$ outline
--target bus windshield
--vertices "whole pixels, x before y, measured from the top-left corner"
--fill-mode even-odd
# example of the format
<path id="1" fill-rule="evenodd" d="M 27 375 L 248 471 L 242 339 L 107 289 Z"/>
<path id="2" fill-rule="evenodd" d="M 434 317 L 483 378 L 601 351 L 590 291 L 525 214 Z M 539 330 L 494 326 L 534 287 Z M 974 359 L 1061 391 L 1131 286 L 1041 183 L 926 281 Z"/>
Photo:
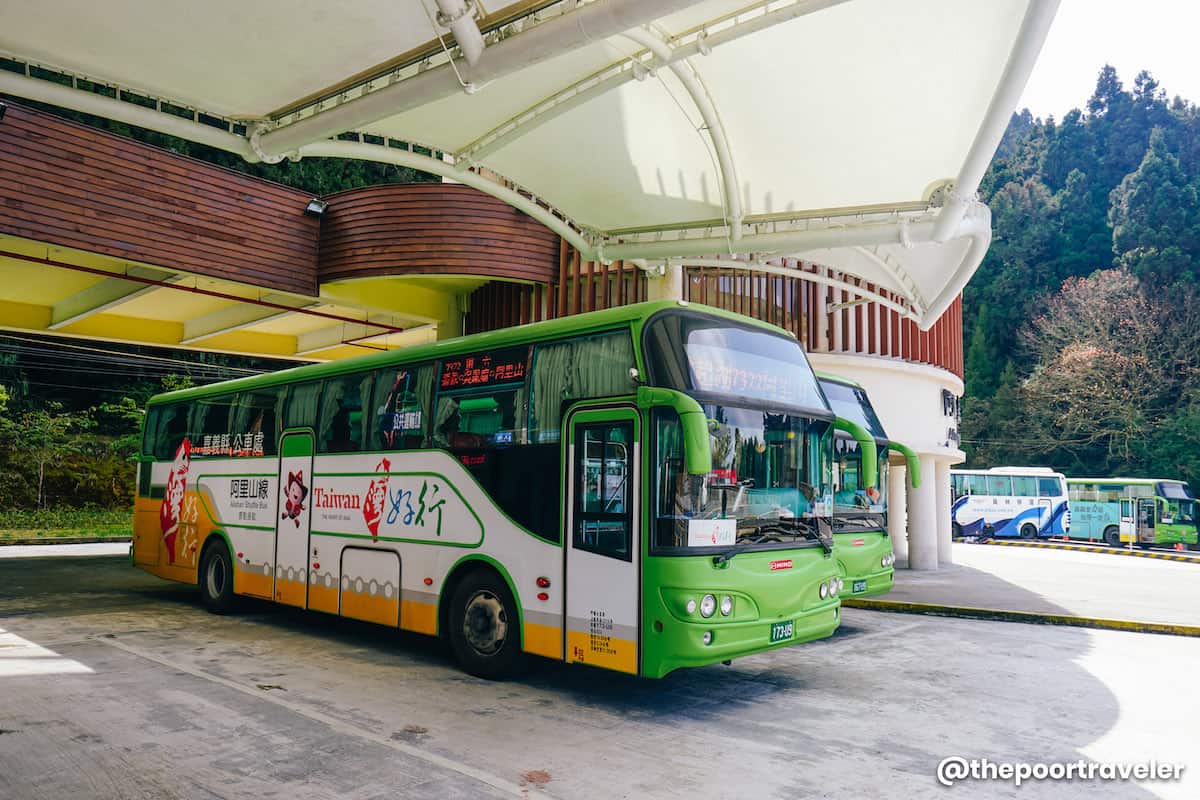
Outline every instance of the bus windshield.
<path id="1" fill-rule="evenodd" d="M 774 409 L 792 409 L 812 412 L 821 417 L 831 416 L 814 373 L 797 341 L 786 336 L 721 318 L 679 311 L 660 314 L 648 323 L 645 334 L 646 354 L 651 380 L 657 385 L 720 401 L 757 404 Z"/>
<path id="2" fill-rule="evenodd" d="M 1196 521 L 1195 510 L 1195 499 L 1191 492 L 1186 484 L 1161 482 L 1158 487 L 1160 495 L 1165 499 L 1166 505 L 1163 515 L 1163 522 L 1171 521 L 1177 524 L 1194 525 Z"/>
<path id="3" fill-rule="evenodd" d="M 819 381 L 831 408 L 836 415 L 861 425 L 877 440 L 887 438 L 883 428 L 864 390 L 860 388 L 828 380 Z"/>
<path id="4" fill-rule="evenodd" d="M 834 462 L 836 469 L 833 476 L 834 498 L 834 532 L 855 532 L 878 531 L 886 528 L 886 500 L 888 463 L 887 448 L 880 446 L 876 484 L 872 486 L 865 486 L 862 475 L 862 453 L 858 442 L 846 436 L 834 436 Z"/>
<path id="5" fill-rule="evenodd" d="M 794 547 L 802 543 L 815 545 L 828 538 L 831 489 L 828 439 L 831 427 L 827 421 L 745 407 L 707 403 L 702 405 L 709 422 L 713 469 L 708 475 L 691 476 L 684 469 L 681 431 L 677 415 L 660 411 L 656 423 L 657 449 L 657 518 L 654 542 L 657 549 L 668 550 L 738 546 Z"/>

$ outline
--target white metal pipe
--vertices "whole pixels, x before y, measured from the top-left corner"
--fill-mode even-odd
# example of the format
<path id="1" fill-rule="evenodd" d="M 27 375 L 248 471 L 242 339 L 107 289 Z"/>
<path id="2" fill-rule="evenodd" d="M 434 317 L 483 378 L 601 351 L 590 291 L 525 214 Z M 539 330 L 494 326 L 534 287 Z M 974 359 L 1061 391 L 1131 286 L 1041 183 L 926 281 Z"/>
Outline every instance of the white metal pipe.
<path id="1" fill-rule="evenodd" d="M 1059 5 L 1059 0 L 1030 0 L 1015 43 L 981 125 L 937 220 L 933 240 L 939 242 L 947 240 L 955 229 L 975 195 L 1008 125 L 1012 114 L 1027 83 Z"/>
<path id="2" fill-rule="evenodd" d="M 734 241 L 741 239 L 743 211 L 736 168 L 727 134 L 719 113 L 699 73 L 688 59 L 674 59 L 671 48 L 656 34 L 645 29 L 635 28 L 624 33 L 626 37 L 651 51 L 660 61 L 668 66 L 687 91 L 700 114 L 714 147 L 719 165 L 725 198 L 724 206 L 728 217 L 727 223 Z"/>
<path id="3" fill-rule="evenodd" d="M 474 172 L 457 170 L 454 166 L 435 158 L 392 147 L 345 141 L 329 140 L 305 145 L 300 150 L 300 156 L 345 158 L 388 163 L 420 170 L 448 178 L 484 192 L 527 214 L 566 240 L 579 251 L 584 260 L 594 260 L 591 244 L 576 230 L 548 210 L 521 194 Z"/>
<path id="4" fill-rule="evenodd" d="M 933 243 L 934 219 L 911 222 L 895 222 L 813 229 L 802 231 L 748 235 L 736 244 L 740 252 L 800 254 L 823 249 L 899 244 L 905 241 L 914 244 Z M 982 204 L 974 203 L 971 214 L 961 221 L 952 238 L 969 238 L 970 245 L 943 291 L 925 306 L 925 310 L 919 314 L 918 323 L 922 330 L 928 330 L 962 290 L 983 259 L 991 240 L 990 212 Z M 694 238 L 597 246 L 599 258 L 611 260 L 639 258 L 651 259 L 684 258 L 724 251 L 728 246 L 728 239 L 715 237 Z"/>
<path id="5" fill-rule="evenodd" d="M 459 70 L 464 80 L 479 86 L 599 39 L 610 37 L 696 4 L 702 0 L 597 0 L 495 44 L 487 49 L 487 56 L 474 66 Z M 430 102 L 452 96 L 463 90 L 451 64 L 444 64 L 268 133 L 261 137 L 261 146 L 267 152 L 288 153 L 306 144 L 350 130 L 354 130 Z"/>
<path id="6" fill-rule="evenodd" d="M 438 23 L 451 31 L 468 64 L 475 66 L 484 50 L 485 43 L 474 16 L 475 5 L 464 0 L 436 0 L 439 11 Z"/>
<path id="7" fill-rule="evenodd" d="M 45 80 L 32 78 L 6 71 L 0 71 L 0 92 L 114 120 L 192 141 L 237 154 L 251 162 L 259 161 L 246 138 L 224 130 L 142 106 Z"/>

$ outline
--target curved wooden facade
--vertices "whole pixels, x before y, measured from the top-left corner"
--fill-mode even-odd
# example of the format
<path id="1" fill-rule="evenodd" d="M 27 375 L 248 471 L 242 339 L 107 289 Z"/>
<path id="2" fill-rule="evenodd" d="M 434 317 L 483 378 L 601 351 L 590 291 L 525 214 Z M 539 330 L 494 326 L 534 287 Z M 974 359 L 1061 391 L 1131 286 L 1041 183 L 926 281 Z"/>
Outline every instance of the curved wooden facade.
<path id="1" fill-rule="evenodd" d="M 497 199 L 469 187 L 455 184 L 428 183 L 372 186 L 330 195 L 322 224 L 318 273 L 321 281 L 390 275 L 469 275 L 548 283 L 555 281 L 558 269 L 559 237 L 531 218 Z"/>

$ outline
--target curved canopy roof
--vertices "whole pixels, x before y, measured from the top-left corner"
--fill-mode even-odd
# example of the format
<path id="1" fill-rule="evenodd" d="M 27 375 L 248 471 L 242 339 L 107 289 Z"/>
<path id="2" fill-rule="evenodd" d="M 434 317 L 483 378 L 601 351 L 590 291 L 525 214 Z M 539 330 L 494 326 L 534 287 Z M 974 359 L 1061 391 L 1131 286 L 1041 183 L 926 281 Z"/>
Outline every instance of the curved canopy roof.
<path id="1" fill-rule="evenodd" d="M 932 324 L 974 272 L 990 240 L 990 216 L 973 197 L 1045 37 L 1058 0 L 912 0 L 577 0 L 506 2 L 499 0 L 364 0 L 339 4 L 310 0 L 234 0 L 82 3 L 77 0 L 7 0 L 0 15 L 0 92 L 71 107 L 216 145 L 256 160 L 336 155 L 404 163 L 481 187 L 540 219 L 592 258 L 664 260 L 697 255 L 759 260 L 801 255 L 902 295 L 918 322 Z"/>

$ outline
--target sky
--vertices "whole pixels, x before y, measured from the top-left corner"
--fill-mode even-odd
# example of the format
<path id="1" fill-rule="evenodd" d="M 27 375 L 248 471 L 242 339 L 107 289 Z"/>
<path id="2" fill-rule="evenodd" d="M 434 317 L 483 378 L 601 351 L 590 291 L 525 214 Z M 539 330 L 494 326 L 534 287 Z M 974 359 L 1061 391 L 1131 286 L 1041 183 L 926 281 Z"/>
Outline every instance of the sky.
<path id="1" fill-rule="evenodd" d="M 1113 64 L 1126 88 L 1130 88 L 1137 73 L 1144 69 L 1150 72 L 1170 98 L 1178 95 L 1200 104 L 1200 3 L 1183 0 L 1063 0 L 1017 109 L 1028 108 L 1038 117 L 1053 115 L 1057 120 L 1074 107 L 1083 108 L 1094 90 L 1097 74 L 1105 63 Z"/>

